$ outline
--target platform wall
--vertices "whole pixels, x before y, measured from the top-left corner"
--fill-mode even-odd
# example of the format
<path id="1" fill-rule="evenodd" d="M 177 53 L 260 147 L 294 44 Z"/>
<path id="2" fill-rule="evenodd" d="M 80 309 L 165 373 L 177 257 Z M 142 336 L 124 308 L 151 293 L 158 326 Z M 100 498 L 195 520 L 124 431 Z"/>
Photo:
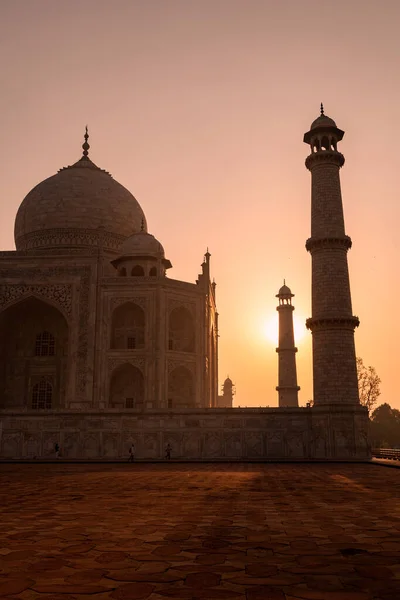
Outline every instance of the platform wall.
<path id="1" fill-rule="evenodd" d="M 130 445 L 134 441 L 137 459 L 151 460 L 164 458 L 166 444 L 170 444 L 172 448 L 172 458 L 192 460 L 304 460 L 323 459 L 366 460 L 370 458 L 368 414 L 364 408 L 332 405 L 316 408 L 263 408 L 199 409 L 175 411 L 167 410 L 140 412 L 134 410 L 121 412 L 115 410 L 89 411 L 28 411 L 24 412 L 0 411 L 0 459 L 55 458 L 54 448 L 56 441 L 61 449 L 61 459 L 127 459 Z"/>

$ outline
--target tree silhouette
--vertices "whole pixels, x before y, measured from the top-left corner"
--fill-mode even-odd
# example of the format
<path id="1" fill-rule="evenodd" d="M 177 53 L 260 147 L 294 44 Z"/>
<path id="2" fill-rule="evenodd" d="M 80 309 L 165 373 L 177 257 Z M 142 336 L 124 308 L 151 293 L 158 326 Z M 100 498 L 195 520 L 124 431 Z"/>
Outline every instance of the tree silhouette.
<path id="1" fill-rule="evenodd" d="M 381 393 L 380 388 L 381 379 L 377 374 L 375 368 L 371 366 L 365 366 L 361 357 L 356 357 L 358 385 L 361 405 L 366 406 L 370 412 L 376 403 Z"/>
<path id="2" fill-rule="evenodd" d="M 371 438 L 373 447 L 395 448 L 400 446 L 400 411 L 396 409 L 392 409 L 389 404 L 385 403 L 379 406 L 372 412 L 371 419 Z"/>

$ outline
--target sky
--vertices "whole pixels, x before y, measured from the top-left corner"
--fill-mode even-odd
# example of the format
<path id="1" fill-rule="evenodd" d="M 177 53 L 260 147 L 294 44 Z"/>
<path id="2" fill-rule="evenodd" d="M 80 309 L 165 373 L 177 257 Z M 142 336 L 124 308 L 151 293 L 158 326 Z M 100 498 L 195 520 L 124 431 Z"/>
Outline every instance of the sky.
<path id="1" fill-rule="evenodd" d="M 32 186 L 80 158 L 85 124 L 89 125 L 91 159 L 133 193 L 146 213 L 149 231 L 161 241 L 173 265 L 169 277 L 195 282 L 207 246 L 211 253 L 211 269 L 216 281 L 220 331 L 219 350 L 220 384 L 229 373 L 236 386 L 235 406 L 277 406 L 277 354 L 270 333 L 276 314 L 276 295 L 284 277 L 295 295 L 299 404 L 304 405 L 313 397 L 311 336 L 303 324 L 311 314 L 311 259 L 304 247 L 310 232 L 310 175 L 303 163 L 309 151 L 302 138 L 324 102 L 325 112 L 347 133 L 338 147 L 347 159 L 341 173 L 346 230 L 354 242 L 348 256 L 354 313 L 362 322 L 356 333 L 356 351 L 366 364 L 374 366 L 382 380 L 380 400 L 400 409 L 398 382 L 400 326 L 398 317 L 400 288 L 400 182 L 399 175 L 400 35 L 400 2 L 396 0 L 153 0 L 68 0 L 0 0 L 0 111 L 1 127 L 0 150 L 0 249 L 14 249 L 13 228 L 17 208 Z"/>

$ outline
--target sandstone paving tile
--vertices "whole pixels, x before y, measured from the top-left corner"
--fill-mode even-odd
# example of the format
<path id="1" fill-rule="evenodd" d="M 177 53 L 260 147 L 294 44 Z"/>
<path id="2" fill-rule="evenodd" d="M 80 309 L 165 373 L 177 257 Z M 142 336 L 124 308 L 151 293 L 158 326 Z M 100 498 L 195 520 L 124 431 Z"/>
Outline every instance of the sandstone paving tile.
<path id="1" fill-rule="evenodd" d="M 122 571 L 110 571 L 104 576 L 110 580 L 119 581 L 165 583 L 169 583 L 179 581 L 184 579 L 185 575 L 176 571 L 171 570 L 160 573 L 146 573 L 126 570 L 126 571 L 120 570 Z"/>
<path id="2" fill-rule="evenodd" d="M 78 594 L 76 593 L 91 595 L 109 591 L 111 586 L 81 583 L 60 583 L 56 582 L 54 583 L 50 582 L 40 584 L 36 583 L 30 586 L 34 591 L 45 594 L 48 593 L 59 593 Z"/>
<path id="3" fill-rule="evenodd" d="M 204 565 L 215 565 L 224 563 L 228 555 L 218 554 L 204 554 L 196 557 L 195 562 Z"/>
<path id="4" fill-rule="evenodd" d="M 154 549 L 152 553 L 156 556 L 167 557 L 173 555 L 179 555 L 179 554 L 182 550 L 181 546 L 176 544 L 168 543 L 167 544 L 158 546 Z"/>
<path id="5" fill-rule="evenodd" d="M 250 563 L 246 564 L 245 571 L 247 575 L 258 577 L 265 577 L 274 576 L 277 574 L 278 570 L 275 565 L 271 565 L 260 563 Z"/>
<path id="6" fill-rule="evenodd" d="M 101 569 L 90 569 L 86 570 L 74 570 L 74 572 L 65 576 L 65 582 L 73 584 L 78 583 L 96 583 L 100 581 L 104 576 L 107 570 Z"/>
<path id="7" fill-rule="evenodd" d="M 246 600 L 285 600 L 285 595 L 283 591 L 268 587 L 269 586 L 259 586 L 254 588 L 246 590 Z"/>
<path id="8" fill-rule="evenodd" d="M 288 574 L 279 574 L 279 572 L 276 576 L 266 577 L 255 577 L 246 575 L 230 578 L 230 582 L 246 586 L 259 585 L 263 585 L 271 587 L 274 586 L 285 586 L 298 584 L 304 582 L 304 577 Z"/>
<path id="9" fill-rule="evenodd" d="M 15 579 L 8 578 L 7 580 L 3 581 L 0 580 L 0 597 L 12 595 L 19 594 L 30 587 L 35 584 L 35 580 L 27 578 L 18 578 L 13 578 Z"/>
<path id="10" fill-rule="evenodd" d="M 311 589 L 300 586 L 297 587 L 285 588 L 285 593 L 289 596 L 293 596 L 302 600 L 373 600 L 373 592 L 362 590 L 347 590 L 345 589 L 337 591 L 330 591 L 319 589 Z"/>
<path id="11" fill-rule="evenodd" d="M 110 598 L 112 598 L 115 600 L 144 600 L 148 598 L 154 590 L 154 586 L 148 583 L 136 583 L 132 584 L 128 583 L 120 586 L 116 589 L 110 594 Z"/>
<path id="12" fill-rule="evenodd" d="M 174 571 L 185 574 L 189 573 L 198 572 L 208 572 L 211 566 L 207 565 L 191 564 L 193 565 L 174 565 Z M 213 565 L 212 569 L 214 573 L 224 574 L 237 573 L 243 570 L 243 568 L 230 565 L 222 564 L 224 565 Z"/>
<path id="13" fill-rule="evenodd" d="M 165 562 L 157 561 L 152 561 L 148 562 L 144 562 L 138 565 L 137 572 L 150 573 L 161 573 L 167 570 L 171 565 L 171 563 L 164 561 Z"/>

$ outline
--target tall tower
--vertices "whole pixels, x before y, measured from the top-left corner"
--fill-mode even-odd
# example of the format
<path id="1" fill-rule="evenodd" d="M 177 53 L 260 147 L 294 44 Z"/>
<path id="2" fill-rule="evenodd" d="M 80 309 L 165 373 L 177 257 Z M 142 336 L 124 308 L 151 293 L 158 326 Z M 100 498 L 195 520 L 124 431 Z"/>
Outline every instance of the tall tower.
<path id="1" fill-rule="evenodd" d="M 279 300 L 279 304 L 277 308 L 279 315 L 279 346 L 276 350 L 279 356 L 278 365 L 278 377 L 279 385 L 275 388 L 278 392 L 279 407 L 298 407 L 298 392 L 300 389 L 297 384 L 296 359 L 297 348 L 295 347 L 294 338 L 293 315 L 294 307 L 292 304 L 293 295 L 289 287 L 285 285 L 285 279 L 284 284 L 280 289 L 276 296 Z"/>
<path id="2" fill-rule="evenodd" d="M 345 162 L 344 156 L 337 150 L 337 145 L 344 135 L 333 120 L 325 115 L 321 103 L 321 114 L 312 124 L 309 132 L 304 135 L 304 142 L 310 145 L 311 151 L 305 162 L 307 169 L 311 171 L 312 182 L 311 236 L 305 244 L 312 257 L 312 317 L 307 320 L 306 325 L 312 331 L 313 347 L 313 363 L 314 405 L 335 404 L 359 405 L 359 400 L 354 339 L 354 331 L 360 322 L 352 313 L 347 253 L 352 244 L 351 239 L 345 233 L 344 219 L 340 183 L 339 170 Z"/>

